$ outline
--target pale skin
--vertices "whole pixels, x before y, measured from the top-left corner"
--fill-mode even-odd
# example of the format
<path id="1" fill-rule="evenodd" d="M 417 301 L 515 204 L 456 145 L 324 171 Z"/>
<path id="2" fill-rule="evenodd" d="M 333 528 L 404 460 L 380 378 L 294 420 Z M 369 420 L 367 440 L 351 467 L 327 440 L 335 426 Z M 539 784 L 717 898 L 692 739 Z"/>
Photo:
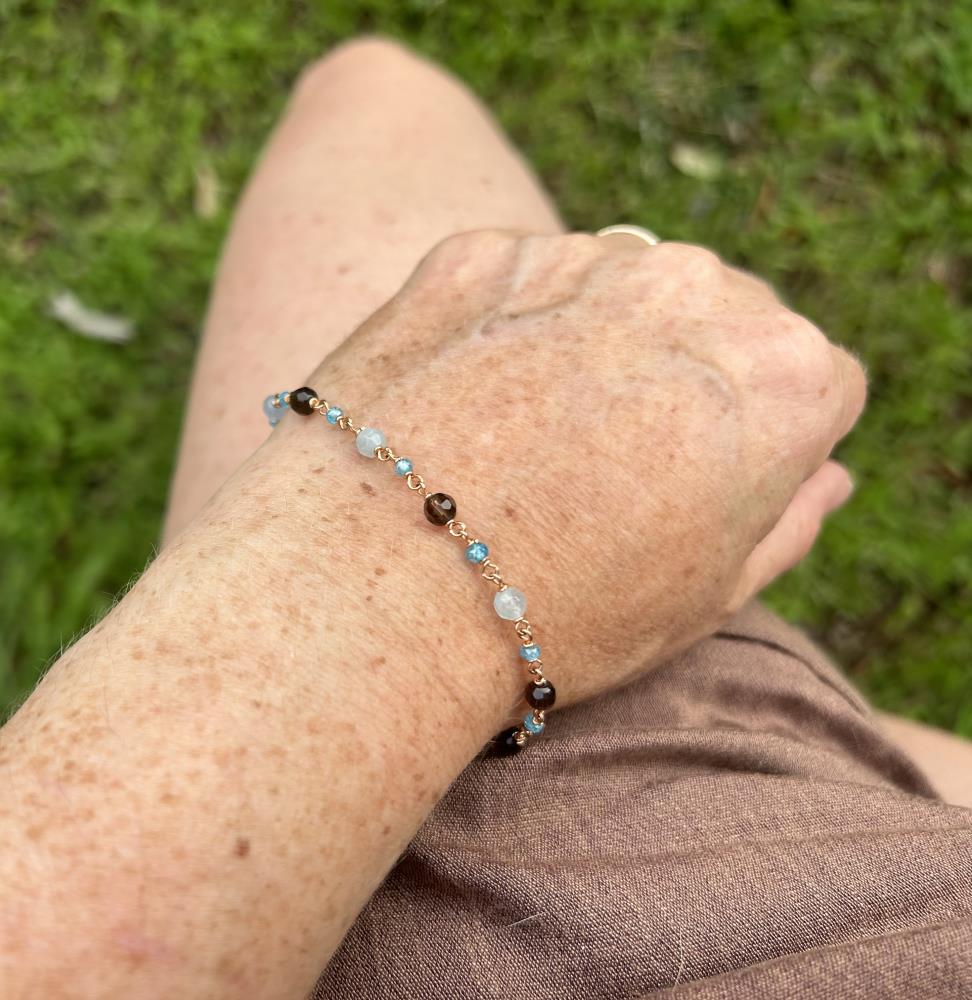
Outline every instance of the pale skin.
<path id="1" fill-rule="evenodd" d="M 508 579 L 525 591 L 562 705 L 624 682 L 706 634 L 808 550 L 826 514 L 848 497 L 850 478 L 828 455 L 864 405 L 864 376 L 857 362 L 755 280 L 698 248 L 564 236 L 549 203 L 477 105 L 454 83 L 391 45 L 369 41 L 342 49 L 307 74 L 241 206 L 214 290 L 161 555 L 107 617 L 66 652 L 0 735 L 0 886 L 0 992 L 5 997 L 303 997 L 355 917 L 451 781 L 518 707 L 523 675 L 511 668 L 512 630 L 493 615 L 490 588 L 462 565 L 455 540 L 423 521 L 419 502 L 385 466 L 358 456 L 350 435 L 290 414 L 266 442 L 258 402 L 268 391 L 310 383 L 365 423 L 381 427 L 431 484 L 455 495 L 463 518 L 490 544 Z M 406 134 L 423 154 L 406 155 L 395 138 Z"/>

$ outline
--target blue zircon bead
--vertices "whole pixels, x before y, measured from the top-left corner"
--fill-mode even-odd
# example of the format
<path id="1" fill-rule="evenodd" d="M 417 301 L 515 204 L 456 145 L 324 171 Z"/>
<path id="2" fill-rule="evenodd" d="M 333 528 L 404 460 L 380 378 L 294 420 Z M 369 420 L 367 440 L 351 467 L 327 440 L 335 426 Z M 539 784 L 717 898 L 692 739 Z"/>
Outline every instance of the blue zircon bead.
<path id="1" fill-rule="evenodd" d="M 474 541 L 469 544 L 465 550 L 465 557 L 470 563 L 477 564 L 482 563 L 487 557 L 489 553 L 488 547 L 483 543 L 479 541 Z"/>
<path id="2" fill-rule="evenodd" d="M 541 656 L 541 648 L 538 644 L 533 643 L 521 645 L 519 651 L 521 658 L 527 661 L 532 662 L 539 660 Z"/>
<path id="3" fill-rule="evenodd" d="M 410 459 L 403 457 L 396 460 L 394 468 L 397 475 L 400 476 L 405 476 L 413 470 L 413 465 Z"/>
<path id="4" fill-rule="evenodd" d="M 542 720 L 538 722 L 535 718 L 532 712 L 526 715 L 523 720 L 523 726 L 526 731 L 534 735 L 541 733 L 545 729 L 545 724 Z"/>
<path id="5" fill-rule="evenodd" d="M 343 410 L 339 407 L 333 406 L 326 411 L 326 419 L 328 423 L 335 425 L 343 414 Z"/>

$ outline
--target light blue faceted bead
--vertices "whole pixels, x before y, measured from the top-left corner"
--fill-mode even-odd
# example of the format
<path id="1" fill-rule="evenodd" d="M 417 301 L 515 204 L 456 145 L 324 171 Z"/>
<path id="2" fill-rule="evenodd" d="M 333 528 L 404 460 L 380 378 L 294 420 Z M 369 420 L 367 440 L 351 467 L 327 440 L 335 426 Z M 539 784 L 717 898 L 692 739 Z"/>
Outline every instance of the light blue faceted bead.
<path id="1" fill-rule="evenodd" d="M 325 416 L 328 423 L 335 425 L 343 414 L 343 411 L 340 407 L 332 406 L 326 412 Z"/>
<path id="2" fill-rule="evenodd" d="M 367 427 L 363 427 L 357 435 L 356 444 L 357 449 L 362 456 L 369 458 L 375 458 L 375 450 L 379 447 L 384 446 L 386 442 L 386 438 L 383 432 L 379 429 Z"/>
<path id="3" fill-rule="evenodd" d="M 545 727 L 545 723 L 542 721 L 538 722 L 534 717 L 534 713 L 530 712 L 523 718 L 523 726 L 526 731 L 534 735 L 541 733 Z"/>
<path id="4" fill-rule="evenodd" d="M 470 543 L 465 550 L 465 558 L 470 562 L 475 564 L 482 563 L 487 557 L 489 553 L 488 547 L 483 543 L 477 540 Z"/>
<path id="5" fill-rule="evenodd" d="M 495 612 L 503 619 L 514 621 L 522 617 L 526 609 L 526 598 L 523 592 L 513 587 L 508 587 L 497 592 L 493 600 Z"/>
<path id="6" fill-rule="evenodd" d="M 527 661 L 532 662 L 539 660 L 541 656 L 541 648 L 538 644 L 533 643 L 521 645 L 519 652 L 522 658 Z"/>
<path id="7" fill-rule="evenodd" d="M 394 468 L 397 475 L 400 476 L 405 476 L 413 470 L 413 465 L 410 459 L 403 457 L 396 460 Z"/>
<path id="8" fill-rule="evenodd" d="M 282 418 L 287 409 L 287 404 L 283 402 L 283 393 L 279 394 L 273 394 L 265 398 L 263 402 L 263 411 L 271 427 L 275 426 Z M 280 407 L 274 405 L 275 401 L 279 399 Z"/>

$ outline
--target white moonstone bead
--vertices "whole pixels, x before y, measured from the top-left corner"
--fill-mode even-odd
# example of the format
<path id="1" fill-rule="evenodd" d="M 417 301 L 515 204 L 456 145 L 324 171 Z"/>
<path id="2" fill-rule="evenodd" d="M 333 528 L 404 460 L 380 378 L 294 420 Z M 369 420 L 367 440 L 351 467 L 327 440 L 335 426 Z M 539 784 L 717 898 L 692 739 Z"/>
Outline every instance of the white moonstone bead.
<path id="1" fill-rule="evenodd" d="M 362 427 L 356 437 L 356 447 L 360 454 L 368 458 L 375 458 L 375 449 L 385 445 L 386 441 L 385 434 L 379 429 L 368 427 Z"/>
<path id="2" fill-rule="evenodd" d="M 525 614 L 526 606 L 526 598 L 523 592 L 513 587 L 508 587 L 497 592 L 493 601 L 496 612 L 502 619 L 514 621 L 520 618 Z"/>

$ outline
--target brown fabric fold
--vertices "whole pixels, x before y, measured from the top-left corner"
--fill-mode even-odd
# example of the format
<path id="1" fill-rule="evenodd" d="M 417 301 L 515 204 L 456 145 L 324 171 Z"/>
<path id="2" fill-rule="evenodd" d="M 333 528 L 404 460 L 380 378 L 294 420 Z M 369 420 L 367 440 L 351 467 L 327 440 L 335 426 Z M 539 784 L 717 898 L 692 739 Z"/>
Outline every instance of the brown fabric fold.
<path id="1" fill-rule="evenodd" d="M 315 1000 L 338 998 L 636 998 L 655 994 L 689 1000 L 745 997 L 858 998 L 972 998 L 972 812 L 937 801 L 924 776 L 878 732 L 865 701 L 805 636 L 755 605 L 714 636 L 623 690 L 553 715 L 543 737 L 514 759 L 476 761 L 460 776 L 356 922 L 312 994 Z"/>

